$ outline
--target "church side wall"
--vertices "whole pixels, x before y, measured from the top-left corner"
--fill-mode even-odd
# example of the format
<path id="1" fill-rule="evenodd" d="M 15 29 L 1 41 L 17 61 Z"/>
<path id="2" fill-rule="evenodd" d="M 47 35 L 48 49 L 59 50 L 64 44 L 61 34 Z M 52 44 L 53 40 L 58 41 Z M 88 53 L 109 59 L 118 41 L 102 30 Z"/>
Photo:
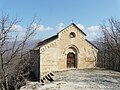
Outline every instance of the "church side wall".
<path id="1" fill-rule="evenodd" d="M 40 48 L 40 67 L 41 75 L 45 74 L 43 73 L 48 73 L 52 71 L 58 71 L 58 63 L 59 53 L 59 49 L 57 47 L 56 41 L 57 42 L 56 40 L 52 42 L 48 44 L 47 44 Z"/>

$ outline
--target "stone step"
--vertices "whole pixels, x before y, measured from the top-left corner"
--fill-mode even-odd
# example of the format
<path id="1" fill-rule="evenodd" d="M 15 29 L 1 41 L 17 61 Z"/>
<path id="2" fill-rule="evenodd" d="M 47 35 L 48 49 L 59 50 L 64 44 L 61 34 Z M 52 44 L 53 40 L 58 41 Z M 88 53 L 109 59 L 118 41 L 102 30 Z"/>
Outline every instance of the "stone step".
<path id="1" fill-rule="evenodd" d="M 55 75 L 51 72 L 43 76 L 42 77 L 40 80 L 41 85 L 43 85 L 47 83 L 52 82 L 54 81 L 53 76 Z"/>

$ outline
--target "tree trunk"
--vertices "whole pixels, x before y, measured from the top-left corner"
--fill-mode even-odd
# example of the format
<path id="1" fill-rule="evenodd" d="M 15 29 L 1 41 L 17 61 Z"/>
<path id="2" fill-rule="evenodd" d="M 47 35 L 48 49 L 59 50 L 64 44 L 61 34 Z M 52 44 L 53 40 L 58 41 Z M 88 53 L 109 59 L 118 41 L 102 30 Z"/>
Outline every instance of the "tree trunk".
<path id="1" fill-rule="evenodd" d="M 5 87 L 2 82 L 2 90 L 5 90 Z"/>
<path id="2" fill-rule="evenodd" d="M 6 84 L 6 89 L 9 90 L 8 78 L 6 76 L 5 80 Z"/>

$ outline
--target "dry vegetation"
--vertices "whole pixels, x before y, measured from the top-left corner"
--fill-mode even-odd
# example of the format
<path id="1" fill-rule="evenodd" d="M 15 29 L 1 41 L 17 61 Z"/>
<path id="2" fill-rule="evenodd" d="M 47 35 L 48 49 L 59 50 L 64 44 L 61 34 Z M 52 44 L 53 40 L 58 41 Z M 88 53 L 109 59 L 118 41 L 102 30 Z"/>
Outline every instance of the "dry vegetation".
<path id="1" fill-rule="evenodd" d="M 111 18 L 107 21 L 102 25 L 101 24 L 101 28 L 103 35 L 104 36 L 97 41 L 97 45 L 99 49 L 98 57 L 98 61 L 97 63 L 98 67 L 102 67 L 103 68 L 115 70 L 120 71 L 120 20 L 113 18 Z"/>
<path id="2" fill-rule="evenodd" d="M 16 18 L 12 20 L 11 20 L 9 16 L 8 15 L 6 16 L 2 16 L 0 19 L 0 90 L 15 90 L 19 89 L 22 85 L 25 85 L 25 78 L 28 78 L 29 72 L 30 74 L 31 67 L 30 63 L 29 52 L 26 48 L 27 42 L 31 37 L 34 33 L 37 28 L 38 27 L 33 27 L 33 24 L 36 23 L 34 18 L 26 28 L 24 37 L 19 40 L 20 39 L 19 35 L 19 31 L 17 34 L 16 30 L 13 29 L 13 26 L 18 24 L 22 21 L 20 21 Z"/>

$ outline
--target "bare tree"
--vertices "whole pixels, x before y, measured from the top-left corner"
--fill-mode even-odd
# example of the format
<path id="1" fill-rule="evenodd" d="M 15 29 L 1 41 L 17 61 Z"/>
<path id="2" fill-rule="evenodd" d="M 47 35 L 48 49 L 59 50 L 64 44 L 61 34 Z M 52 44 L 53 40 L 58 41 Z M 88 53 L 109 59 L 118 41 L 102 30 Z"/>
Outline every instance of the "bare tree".
<path id="1" fill-rule="evenodd" d="M 18 78 L 19 80 L 21 76 L 19 75 L 25 75 L 21 73 L 25 73 L 26 72 L 22 72 L 28 67 L 29 67 L 29 66 L 28 59 L 29 61 L 28 55 L 29 55 L 25 48 L 26 48 L 27 42 L 34 33 L 35 31 L 38 27 L 34 27 L 34 25 L 33 25 L 35 22 L 35 17 L 27 27 L 25 31 L 25 34 L 23 38 L 19 41 L 19 34 L 17 33 L 13 30 L 13 26 L 21 22 L 22 21 L 19 21 L 16 17 L 14 20 L 10 20 L 9 16 L 2 16 L 2 18 L 0 20 L 0 69 L 1 73 L 0 77 L 1 83 L 0 81 L 1 85 L 1 88 L 4 90 L 10 90 L 10 85 L 9 81 L 10 79 L 14 81 L 14 84 L 17 88 L 18 82 Z M 12 70 L 12 73 L 9 71 Z M 21 61 L 22 63 L 22 64 L 20 63 Z M 12 39 L 11 37 L 12 35 Z M 18 67 L 17 65 L 18 63 Z M 18 68 L 15 68 L 16 67 Z"/>
<path id="2" fill-rule="evenodd" d="M 110 18 L 105 24 L 101 25 L 101 29 L 103 33 L 103 35 L 102 39 L 99 44 L 101 45 L 98 46 L 100 50 L 99 51 L 99 61 L 102 61 L 102 65 L 101 66 L 108 69 L 119 70 L 120 72 L 120 20 L 114 18 Z M 100 47 L 101 46 L 103 47 Z"/>

